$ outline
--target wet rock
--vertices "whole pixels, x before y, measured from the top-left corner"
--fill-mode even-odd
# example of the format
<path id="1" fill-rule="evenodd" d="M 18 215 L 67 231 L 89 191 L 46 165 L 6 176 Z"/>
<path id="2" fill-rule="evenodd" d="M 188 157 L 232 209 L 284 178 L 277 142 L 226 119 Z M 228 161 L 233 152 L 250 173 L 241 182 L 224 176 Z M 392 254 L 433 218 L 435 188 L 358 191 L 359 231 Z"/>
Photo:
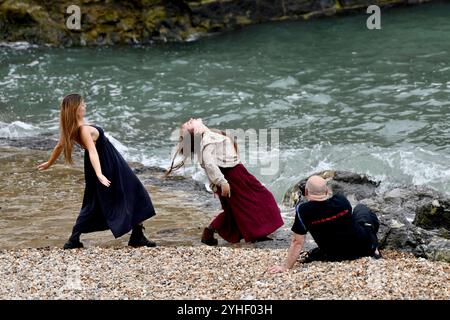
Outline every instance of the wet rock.
<path id="1" fill-rule="evenodd" d="M 436 237 L 431 238 L 429 242 L 425 251 L 425 254 L 428 259 L 440 261 L 445 261 L 450 262 L 450 240 L 441 238 L 441 237 L 436 236 Z"/>
<path id="2" fill-rule="evenodd" d="M 181 191 L 189 193 L 190 196 L 198 202 L 202 203 L 205 208 L 219 210 L 220 206 L 218 199 L 215 199 L 213 194 L 207 190 L 205 185 L 189 177 L 186 177 L 174 174 L 164 178 L 165 169 L 158 167 L 145 166 L 139 163 L 129 163 L 136 175 L 137 174 L 144 185 L 151 185 L 157 187 L 168 189 L 168 192 L 179 192 Z"/>
<path id="3" fill-rule="evenodd" d="M 17 139 L 11 138 L 0 138 L 0 145 L 7 145 L 13 147 L 22 148 L 26 148 L 34 150 L 50 150 L 54 148 L 58 141 L 57 136 L 51 135 L 38 135 L 40 136 L 26 137 L 22 137 Z"/>
<path id="4" fill-rule="evenodd" d="M 51 11 L 46 9 L 44 2 L 24 1 L 7 0 L 0 2 L 0 17 L 2 29 L 0 33 L 1 40 L 14 41 L 27 41 L 31 43 L 45 43 L 54 44 L 58 43 L 58 38 L 64 27 L 52 19 L 50 15 Z"/>
<path id="5" fill-rule="evenodd" d="M 357 201 L 374 196 L 380 183 L 372 180 L 365 175 L 362 175 L 350 172 L 329 170 L 316 173 L 316 174 L 327 180 L 328 186 L 332 189 L 333 193 L 342 193 L 353 199 L 353 198 Z M 299 200 L 304 201 L 304 192 L 306 183 L 309 177 L 301 180 L 287 191 L 282 201 L 283 205 L 290 207 L 295 205 Z"/>
<path id="6" fill-rule="evenodd" d="M 429 201 L 417 209 L 417 212 L 413 223 L 425 229 L 445 228 L 446 230 L 450 230 L 450 202 L 445 199 L 438 199 L 434 198 L 431 202 Z"/>
<path id="7" fill-rule="evenodd" d="M 450 244 L 448 232 L 439 231 L 442 229 L 448 230 L 448 220 L 446 220 L 444 214 L 448 207 L 448 198 L 432 189 L 413 187 L 407 188 L 397 188 L 387 192 L 373 199 L 365 199 L 361 202 L 367 205 L 376 213 L 380 220 L 380 231 L 379 235 L 381 247 L 399 249 L 414 253 L 417 256 L 442 259 L 449 256 L 444 253 L 450 249 Z M 436 207 L 437 203 L 442 204 L 442 207 Z M 438 253 L 442 250 L 442 254 Z"/>
<path id="8" fill-rule="evenodd" d="M 348 197 L 354 207 L 358 202 L 367 205 L 378 217 L 380 221 L 380 227 L 378 235 L 381 248 L 396 249 L 412 253 L 419 257 L 449 261 L 450 241 L 449 233 L 450 219 L 450 201 L 449 197 L 427 187 L 403 186 L 383 192 L 380 191 L 380 183 L 372 180 L 367 176 L 349 172 L 330 171 L 316 173 L 325 178 L 333 193 L 341 193 Z M 282 203 L 287 206 L 293 206 L 296 201 L 306 201 L 303 195 L 307 177 L 288 190 Z"/>

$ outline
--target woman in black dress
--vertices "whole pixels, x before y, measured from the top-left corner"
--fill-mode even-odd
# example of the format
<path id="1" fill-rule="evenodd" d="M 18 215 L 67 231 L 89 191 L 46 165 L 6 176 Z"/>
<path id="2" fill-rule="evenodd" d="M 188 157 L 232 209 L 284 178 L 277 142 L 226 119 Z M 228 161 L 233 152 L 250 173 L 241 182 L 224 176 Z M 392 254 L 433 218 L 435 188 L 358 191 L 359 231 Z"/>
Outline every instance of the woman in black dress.
<path id="1" fill-rule="evenodd" d="M 116 239 L 132 230 L 131 236 L 128 245 L 135 247 L 145 246 L 153 248 L 156 244 L 145 237 L 143 233 L 143 221 L 155 215 L 155 211 L 148 193 L 137 177 L 117 150 L 109 141 L 100 127 L 84 123 L 84 118 L 86 106 L 80 94 L 68 94 L 61 103 L 60 126 L 60 139 L 53 151 L 49 160 L 39 165 L 37 169 L 42 170 L 48 169 L 56 160 L 63 151 L 66 163 L 72 164 L 72 154 L 73 144 L 77 143 L 85 150 L 84 161 L 85 179 L 86 183 L 82 207 L 69 240 L 64 244 L 64 249 L 82 248 L 84 244 L 80 243 L 80 234 L 110 229 Z"/>

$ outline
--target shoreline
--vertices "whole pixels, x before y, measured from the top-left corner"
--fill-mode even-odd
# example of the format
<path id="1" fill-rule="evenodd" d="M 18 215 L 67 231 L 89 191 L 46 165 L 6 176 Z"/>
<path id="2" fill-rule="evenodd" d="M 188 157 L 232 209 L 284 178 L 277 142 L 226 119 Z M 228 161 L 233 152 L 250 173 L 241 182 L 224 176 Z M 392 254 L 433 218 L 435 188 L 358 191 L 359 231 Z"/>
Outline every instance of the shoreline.
<path id="1" fill-rule="evenodd" d="M 0 146 L 0 166 L 1 190 L 0 201 L 1 229 L 0 248 L 33 248 L 47 246 L 62 247 L 69 236 L 80 209 L 85 188 L 82 153 L 74 153 L 74 166 L 70 167 L 64 165 L 61 159 L 48 170 L 40 172 L 36 168 L 37 164 L 46 160 L 49 155 L 48 146 L 51 142 L 39 139 L 39 144 L 28 145 L 25 141 L 20 142 L 26 144 L 19 146 Z M 161 180 L 162 172 L 159 168 L 145 166 L 135 163 L 129 163 L 148 191 L 157 210 L 156 216 L 144 222 L 147 235 L 159 244 L 171 245 L 195 244 L 200 242 L 202 228 L 207 224 L 219 207 L 218 199 L 214 199 L 199 182 L 179 176 Z M 127 244 L 128 234 L 115 240 L 110 231 L 101 231 L 83 235 L 82 240 L 88 245 L 107 247 Z"/>
<path id="2" fill-rule="evenodd" d="M 2 230 L 0 240 L 0 249 L 55 247 L 61 248 L 69 236 L 81 205 L 84 189 L 83 157 L 81 152 L 74 152 L 74 166 L 70 167 L 64 165 L 61 159 L 49 170 L 40 172 L 34 167 L 37 163 L 45 161 L 56 141 L 47 136 L 0 140 L 1 166 L 0 175 L 4 182 L 0 187 L 2 191 L 0 198 L 0 209 Z M 148 191 L 156 210 L 156 216 L 144 222 L 146 235 L 159 245 L 168 246 L 188 245 L 197 246 L 202 245 L 200 241 L 203 229 L 220 210 L 220 200 L 208 192 L 203 184 L 191 178 L 177 175 L 162 180 L 164 169 L 156 167 L 148 167 L 136 162 L 128 163 Z M 109 230 L 82 234 L 81 241 L 88 246 L 97 246 L 103 248 L 111 248 L 127 246 L 129 234 L 115 239 Z M 290 242 L 289 222 L 273 234 L 274 241 L 256 243 L 255 247 L 286 248 Z M 305 249 L 311 249 L 313 244 L 312 240 L 309 236 Z M 228 245 L 224 240 L 219 239 L 219 245 Z"/>
<path id="3" fill-rule="evenodd" d="M 49 170 L 39 173 L 34 166 L 48 158 L 49 151 L 57 141 L 50 134 L 20 139 L 0 139 L 1 166 L 0 177 L 5 182 L 0 188 L 4 191 L 0 197 L 0 208 L 2 232 L 0 239 L 0 248 L 33 248 L 47 246 L 62 247 L 72 228 L 79 211 L 84 189 L 84 179 L 81 150 L 75 152 L 75 166 L 71 167 L 64 166 L 61 161 Z M 443 213 L 450 202 L 446 196 L 438 194 L 433 190 L 413 186 L 378 192 L 380 187 L 379 183 L 368 178 L 364 180 L 360 174 L 330 170 L 323 172 L 329 179 L 333 175 L 333 187 L 349 196 L 353 205 L 358 202 L 365 204 L 374 210 L 380 219 L 380 230 L 378 235 L 381 248 L 412 252 L 415 256 L 450 262 L 448 233 L 445 229 L 449 222 Z M 144 223 L 147 235 L 159 245 L 168 246 L 188 245 L 199 246 L 202 230 L 220 210 L 220 202 L 202 184 L 190 177 L 172 176 L 163 180 L 163 169 L 156 167 L 150 167 L 131 161 L 130 165 L 148 191 L 157 210 L 156 216 Z M 299 196 L 296 190 L 301 185 L 301 180 L 287 191 L 280 207 L 285 224 L 270 236 L 275 241 L 268 241 L 255 244 L 256 248 L 289 248 L 293 218 L 291 200 Z M 127 245 L 128 235 L 114 239 L 109 230 L 83 235 L 82 240 L 88 246 L 96 246 L 107 248 Z M 317 246 L 309 233 L 306 239 L 304 250 L 309 250 Z M 219 237 L 219 245 L 230 246 L 226 242 Z M 402 211 L 397 210 L 397 206 L 403 207 Z M 408 200 L 409 204 L 403 205 Z"/>
<path id="4" fill-rule="evenodd" d="M 334 262 L 315 262 L 307 264 L 297 263 L 292 270 L 281 274 L 269 274 L 265 272 L 268 266 L 282 262 L 286 255 L 286 249 L 228 248 L 196 247 L 163 247 L 134 249 L 130 248 L 115 249 L 93 248 L 66 251 L 56 248 L 0 250 L 0 275 L 5 283 L 0 288 L 0 299 L 131 299 L 181 300 L 185 299 L 204 300 L 267 300 L 330 299 L 344 300 L 437 299 L 450 300 L 450 264 L 443 262 L 435 262 L 390 250 L 383 251 L 383 259 L 362 258 L 354 261 Z"/>

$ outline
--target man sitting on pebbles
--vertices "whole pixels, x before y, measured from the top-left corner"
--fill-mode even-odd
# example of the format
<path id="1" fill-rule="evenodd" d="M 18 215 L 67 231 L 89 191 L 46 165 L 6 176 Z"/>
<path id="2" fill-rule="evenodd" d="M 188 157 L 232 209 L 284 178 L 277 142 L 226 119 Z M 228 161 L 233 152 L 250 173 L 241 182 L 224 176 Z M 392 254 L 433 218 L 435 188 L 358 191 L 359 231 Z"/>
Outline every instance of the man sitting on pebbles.
<path id="1" fill-rule="evenodd" d="M 283 266 L 272 266 L 267 270 L 272 273 L 283 272 L 293 267 L 303 248 L 306 233 L 309 231 L 319 247 L 309 251 L 303 262 L 320 261 L 332 261 L 351 260 L 366 256 L 381 257 L 379 252 L 377 235 L 379 224 L 378 217 L 365 206 L 359 203 L 352 212 L 351 203 L 342 195 L 335 195 L 331 196 L 325 180 L 319 176 L 313 176 L 308 179 L 305 188 L 305 196 L 309 201 L 297 204 L 295 220 L 292 229 L 294 233 L 290 247 L 288 251 L 288 256 Z"/>

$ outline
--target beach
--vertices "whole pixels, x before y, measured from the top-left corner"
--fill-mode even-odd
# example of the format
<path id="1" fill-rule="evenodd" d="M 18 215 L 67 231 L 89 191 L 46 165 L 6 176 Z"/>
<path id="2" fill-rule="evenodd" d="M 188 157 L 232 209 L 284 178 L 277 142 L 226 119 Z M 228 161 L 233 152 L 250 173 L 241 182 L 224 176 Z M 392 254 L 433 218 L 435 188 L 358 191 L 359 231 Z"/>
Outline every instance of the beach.
<path id="1" fill-rule="evenodd" d="M 370 29 L 366 1 L 238 1 L 124 1 L 120 2 L 81 0 L 82 30 L 74 31 L 66 26 L 68 0 L 51 7 L 44 1 L 0 1 L 0 84 L 0 289 L 0 299 L 85 300 L 323 300 L 450 300 L 450 118 L 449 43 L 448 1 L 377 1 L 382 10 L 381 29 Z M 74 148 L 74 166 L 65 165 L 62 156 L 48 170 L 38 171 L 37 165 L 47 161 L 60 136 L 60 102 L 69 92 L 82 95 L 86 122 L 100 127 L 146 188 L 157 214 L 144 222 L 145 234 L 157 248 L 129 248 L 130 233 L 115 239 L 110 230 L 81 234 L 83 249 L 63 250 L 82 207 L 86 179 L 82 148 Z M 211 191 L 209 178 L 200 165 L 189 164 L 169 177 L 164 177 L 179 139 L 180 126 L 190 118 L 200 118 L 209 128 L 243 133 L 237 140 L 241 162 L 274 196 L 285 224 L 271 235 L 272 241 L 231 244 L 218 236 L 218 247 L 209 247 L 201 243 L 202 232 L 221 211 L 220 200 Z M 296 263 L 293 269 L 279 274 L 266 273 L 267 267 L 283 264 L 290 244 L 296 204 L 305 198 L 301 191 L 309 176 L 322 174 L 333 192 L 345 194 L 354 208 L 358 203 L 368 206 L 379 218 L 378 242 L 383 258 L 364 257 L 355 261 Z M 308 251 L 317 245 L 308 233 L 303 250 Z M 263 209 L 252 209 L 256 216 Z"/>
<path id="2" fill-rule="evenodd" d="M 3 280 L 0 290 L 0 298 L 5 299 L 157 299 L 165 300 L 202 299 L 284 300 L 303 299 L 370 299 L 450 299 L 450 264 L 443 262 L 434 262 L 393 251 L 383 251 L 384 257 L 378 260 L 366 257 L 354 261 L 334 262 L 315 262 L 307 264 L 297 263 L 292 270 L 281 274 L 265 273 L 268 266 L 281 263 L 286 256 L 286 250 L 280 249 L 186 247 L 181 246 L 132 249 L 127 247 L 117 248 L 103 248 L 95 247 L 66 251 L 56 248 L 5 250 L 0 251 L 0 276 Z"/>

